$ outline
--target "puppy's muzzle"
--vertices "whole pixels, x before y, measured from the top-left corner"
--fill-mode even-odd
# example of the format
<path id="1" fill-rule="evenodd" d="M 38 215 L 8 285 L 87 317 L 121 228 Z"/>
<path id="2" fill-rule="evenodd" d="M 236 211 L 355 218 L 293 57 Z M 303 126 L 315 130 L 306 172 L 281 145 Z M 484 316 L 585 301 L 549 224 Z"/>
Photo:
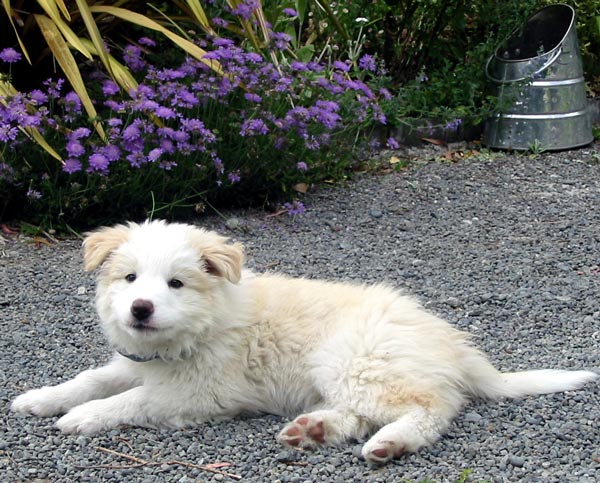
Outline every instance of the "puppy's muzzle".
<path id="1" fill-rule="evenodd" d="M 138 323 L 143 324 L 147 324 L 151 315 L 154 313 L 154 306 L 152 302 L 148 300 L 141 299 L 137 299 L 132 302 L 131 308 L 131 313 Z"/>

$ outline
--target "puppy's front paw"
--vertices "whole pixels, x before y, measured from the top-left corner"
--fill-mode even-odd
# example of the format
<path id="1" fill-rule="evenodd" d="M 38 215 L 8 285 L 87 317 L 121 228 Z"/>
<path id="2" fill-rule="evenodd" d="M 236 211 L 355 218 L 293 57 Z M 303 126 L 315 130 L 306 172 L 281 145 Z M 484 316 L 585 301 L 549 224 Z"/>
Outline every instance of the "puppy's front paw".
<path id="1" fill-rule="evenodd" d="M 117 425 L 113 421 L 112 415 L 108 411 L 104 410 L 100 401 L 92 401 L 76 407 L 72 409 L 57 421 L 55 426 L 64 433 L 73 434 L 92 435 L 113 427 Z"/>
<path id="2" fill-rule="evenodd" d="M 11 410 L 21 414 L 30 414 L 41 417 L 48 417 L 64 413 L 68 409 L 65 405 L 64 399 L 51 387 L 43 387 L 43 388 L 31 390 L 17 397 L 11 405 Z"/>

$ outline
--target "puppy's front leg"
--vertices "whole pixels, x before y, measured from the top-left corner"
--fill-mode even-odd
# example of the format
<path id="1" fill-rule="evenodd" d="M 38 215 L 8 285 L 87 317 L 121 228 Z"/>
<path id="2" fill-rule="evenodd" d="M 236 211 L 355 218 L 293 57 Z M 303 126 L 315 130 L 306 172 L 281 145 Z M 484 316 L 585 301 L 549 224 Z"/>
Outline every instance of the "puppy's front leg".
<path id="1" fill-rule="evenodd" d="M 147 385 L 136 387 L 125 392 L 105 399 L 91 401 L 74 408 L 57 421 L 56 425 L 62 432 L 90 435 L 122 425 L 130 425 L 150 427 L 182 427 L 189 424 L 202 421 L 218 414 L 218 407 L 209 403 L 203 398 L 187 393 L 183 388 Z"/>
<path id="2" fill-rule="evenodd" d="M 49 386 L 31 390 L 17 397 L 10 406 L 12 410 L 22 414 L 31 414 L 43 417 L 52 416 L 65 413 L 74 407 L 91 400 L 114 395 L 134 387 L 140 383 L 137 378 L 127 366 L 127 362 L 117 359 L 109 364 L 100 368 L 84 371 L 71 380 L 55 386 Z"/>

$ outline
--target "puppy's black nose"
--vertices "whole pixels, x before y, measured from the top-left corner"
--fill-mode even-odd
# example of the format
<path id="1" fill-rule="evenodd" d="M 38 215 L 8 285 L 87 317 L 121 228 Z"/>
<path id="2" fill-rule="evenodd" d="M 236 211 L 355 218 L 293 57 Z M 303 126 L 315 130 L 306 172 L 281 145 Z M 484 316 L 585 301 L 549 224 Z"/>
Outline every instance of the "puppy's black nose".
<path id="1" fill-rule="evenodd" d="M 138 321 L 142 321 L 149 318 L 154 312 L 154 307 L 152 302 L 148 300 L 141 299 L 137 299 L 132 302 L 131 308 L 131 313 Z"/>

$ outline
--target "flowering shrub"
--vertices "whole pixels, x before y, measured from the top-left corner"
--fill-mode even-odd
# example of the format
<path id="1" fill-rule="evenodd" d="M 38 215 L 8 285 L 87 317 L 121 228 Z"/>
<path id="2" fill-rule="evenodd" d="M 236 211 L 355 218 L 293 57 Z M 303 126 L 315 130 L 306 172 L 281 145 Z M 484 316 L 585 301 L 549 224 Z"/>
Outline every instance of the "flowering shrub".
<path id="1" fill-rule="evenodd" d="M 151 62 L 154 41 L 144 36 L 137 44 L 125 47 L 122 58 L 141 82 L 137 88 L 124 95 L 112 81 L 98 73 L 88 76 L 94 81 L 89 88 L 99 114 L 97 119 L 87 120 L 78 95 L 68 89 L 62 79 L 45 81 L 44 88 L 0 98 L 0 143 L 3 147 L 0 168 L 0 208 L 10 211 L 16 207 L 41 223 L 71 223 L 86 225 L 118 218 L 144 216 L 150 211 L 198 208 L 202 203 L 225 199 L 243 201 L 250 197 L 264 199 L 287 192 L 294 183 L 314 181 L 339 174 L 351 161 L 357 135 L 374 121 L 387 122 L 377 102 L 386 92 L 373 91 L 367 84 L 349 74 L 349 64 L 337 62 L 330 69 L 313 62 L 272 63 L 258 53 L 245 51 L 228 39 L 214 38 L 208 48 L 207 58 L 220 62 L 225 75 L 218 75 L 204 63 L 187 57 L 176 67 L 158 67 Z M 50 158 L 28 135 L 26 128 L 38 129 L 63 158 L 62 163 Z M 275 49 L 287 49 L 286 36 L 278 34 Z M 95 122 L 100 122 L 107 137 L 103 140 L 93 128 Z M 372 60 L 367 58 L 359 64 L 368 72 L 374 68 Z M 298 214 L 305 208 L 296 202 L 290 211 Z M 7 52 L 5 62 L 15 61 L 11 53 Z"/>

